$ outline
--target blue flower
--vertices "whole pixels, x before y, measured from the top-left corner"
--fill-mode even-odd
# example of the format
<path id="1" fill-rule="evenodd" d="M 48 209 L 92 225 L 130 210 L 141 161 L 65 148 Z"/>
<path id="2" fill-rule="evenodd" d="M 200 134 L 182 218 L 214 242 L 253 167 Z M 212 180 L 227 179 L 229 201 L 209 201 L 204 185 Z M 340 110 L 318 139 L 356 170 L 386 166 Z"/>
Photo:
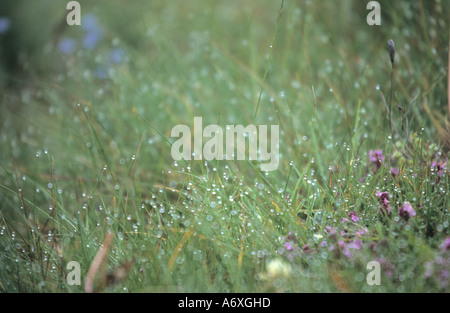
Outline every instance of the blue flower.
<path id="1" fill-rule="evenodd" d="M 11 20 L 7 17 L 0 17 L 0 34 L 6 33 L 10 28 L 11 24 Z"/>
<path id="2" fill-rule="evenodd" d="M 70 38 L 64 38 L 59 42 L 58 47 L 61 53 L 66 54 L 70 54 L 74 52 L 76 45 L 76 43 L 74 39 Z"/>
<path id="3" fill-rule="evenodd" d="M 95 76 L 99 79 L 103 79 L 101 80 L 108 78 L 108 74 L 106 70 L 102 67 L 98 66 L 100 67 L 97 67 L 95 71 Z"/>
<path id="4" fill-rule="evenodd" d="M 83 40 L 83 46 L 88 49 L 94 49 L 103 37 L 103 31 L 98 21 L 97 17 L 93 14 L 88 14 L 83 17 L 82 24 L 83 29 L 87 32 Z"/>
<path id="5" fill-rule="evenodd" d="M 124 61 L 125 53 L 123 49 L 121 48 L 113 48 L 109 53 L 109 60 L 114 64 L 120 64 Z"/>
<path id="6" fill-rule="evenodd" d="M 85 31 L 90 32 L 95 31 L 93 32 L 100 30 L 100 25 L 99 25 L 97 17 L 94 14 L 90 13 L 85 15 L 84 15 L 82 19 L 82 27 Z"/>
<path id="7" fill-rule="evenodd" d="M 103 36 L 101 32 L 88 32 L 85 36 L 83 40 L 83 46 L 88 49 L 94 49 L 100 41 L 101 40 Z"/>

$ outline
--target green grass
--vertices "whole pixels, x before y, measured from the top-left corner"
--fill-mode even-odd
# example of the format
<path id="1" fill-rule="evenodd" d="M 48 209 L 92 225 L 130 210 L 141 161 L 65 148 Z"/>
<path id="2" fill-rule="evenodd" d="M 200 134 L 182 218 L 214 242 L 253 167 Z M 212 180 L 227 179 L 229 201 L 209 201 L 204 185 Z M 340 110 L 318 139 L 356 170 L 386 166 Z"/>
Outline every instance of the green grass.
<path id="1" fill-rule="evenodd" d="M 0 58 L 6 60 L 12 50 L 19 56 L 15 68 L 1 67 L 0 232 L 0 292 L 83 292 L 88 270 L 108 231 L 115 235 L 105 265 L 108 272 L 130 265 L 124 279 L 115 284 L 96 285 L 96 291 L 121 292 L 391 292 L 450 291 L 444 272 L 450 270 L 450 252 L 441 246 L 449 234 L 449 179 L 446 167 L 440 172 L 430 164 L 447 160 L 448 147 L 441 147 L 440 131 L 448 121 L 447 90 L 450 3 L 446 1 L 381 1 L 382 26 L 367 26 L 365 1 L 285 1 L 280 15 L 281 1 L 215 1 L 207 4 L 196 1 L 132 1 L 125 6 L 121 1 L 82 3 L 82 15 L 95 14 L 104 36 L 92 50 L 81 46 L 86 32 L 82 27 L 63 27 L 66 11 L 51 1 L 3 3 L 14 22 L 9 32 L 0 36 L 9 46 L 1 45 Z M 179 123 L 193 127 L 194 116 L 203 116 L 203 125 L 280 125 L 280 164 L 277 172 L 261 172 L 257 161 L 173 161 L 170 152 L 170 130 Z M 391 66 L 386 44 L 390 38 L 395 41 L 397 56 L 392 89 L 394 102 L 404 108 L 403 116 L 394 104 L 392 115 L 399 134 L 391 133 L 383 98 L 389 102 Z M 70 287 L 66 281 L 69 261 L 80 262 L 83 285 Z M 375 260 L 381 264 L 381 286 L 367 285 L 367 263 Z M 390 193 L 391 216 L 382 215 L 377 192 Z M 62 38 L 73 38 L 77 49 L 66 56 L 57 47 Z M 382 149 L 385 160 L 379 169 L 369 160 L 369 150 Z M 399 217 L 399 207 L 409 202 L 417 213 L 407 221 Z M 114 65 L 110 53 L 113 48 L 122 48 L 122 59 Z M 354 210 L 360 220 L 341 223 Z M 50 11 L 50 18 L 41 20 L 32 13 Z M 287 241 L 301 257 L 286 250 Z M 396 178 L 389 172 L 392 166 L 400 171 Z M 337 228 L 334 236 L 327 227 Z"/>

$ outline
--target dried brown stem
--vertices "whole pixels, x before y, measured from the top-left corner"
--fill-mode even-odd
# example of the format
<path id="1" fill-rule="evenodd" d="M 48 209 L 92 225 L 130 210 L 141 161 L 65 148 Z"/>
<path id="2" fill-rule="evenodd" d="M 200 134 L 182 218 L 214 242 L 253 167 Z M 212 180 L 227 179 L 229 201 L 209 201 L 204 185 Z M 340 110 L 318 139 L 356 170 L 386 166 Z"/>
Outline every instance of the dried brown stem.
<path id="1" fill-rule="evenodd" d="M 100 268 L 103 268 L 102 273 L 105 267 L 107 258 L 112 241 L 113 237 L 113 232 L 108 232 L 101 247 L 99 249 L 90 266 L 87 276 L 85 284 L 85 293 L 94 293 L 94 285 L 95 279 Z M 99 279 L 106 280 L 106 273 L 103 273 Z"/>

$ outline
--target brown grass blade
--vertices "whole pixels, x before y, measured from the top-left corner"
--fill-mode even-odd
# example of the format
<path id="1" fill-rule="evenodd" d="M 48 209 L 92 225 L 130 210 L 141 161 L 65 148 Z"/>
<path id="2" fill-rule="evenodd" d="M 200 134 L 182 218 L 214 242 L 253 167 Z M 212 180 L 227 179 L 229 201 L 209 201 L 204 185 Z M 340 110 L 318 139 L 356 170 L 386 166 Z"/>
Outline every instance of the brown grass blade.
<path id="1" fill-rule="evenodd" d="M 100 268 L 103 268 L 102 273 L 104 274 L 100 278 L 102 281 L 106 280 L 106 274 L 104 270 L 112 241 L 113 237 L 113 232 L 108 232 L 101 247 L 99 249 L 90 266 L 87 276 L 85 284 L 85 293 L 94 293 L 94 285 L 95 279 Z"/>

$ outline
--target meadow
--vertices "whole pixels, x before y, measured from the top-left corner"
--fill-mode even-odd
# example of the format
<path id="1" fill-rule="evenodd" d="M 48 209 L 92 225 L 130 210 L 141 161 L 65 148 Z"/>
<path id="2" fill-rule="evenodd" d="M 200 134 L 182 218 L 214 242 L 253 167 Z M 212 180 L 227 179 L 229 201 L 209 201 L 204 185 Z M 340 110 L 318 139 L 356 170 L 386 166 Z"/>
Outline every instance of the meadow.
<path id="1" fill-rule="evenodd" d="M 12 292 L 446 292 L 450 292 L 450 255 L 448 158 L 450 147 L 449 24 L 450 4 L 449 0 L 380 1 L 382 17 L 380 26 L 367 24 L 367 1 L 250 0 L 246 1 L 153 1 L 135 0 L 81 1 L 81 26 L 67 26 L 65 1 L 1 1 L 0 6 L 0 292 Z M 178 124 L 194 127 L 194 117 L 202 117 L 204 125 L 270 125 L 279 125 L 279 164 L 275 171 L 262 171 L 260 161 L 247 159 L 173 160 L 171 129 Z M 81 284 L 71 284 L 73 260 L 81 267 Z M 373 268 L 368 263 L 379 265 L 379 283 L 370 283 Z"/>

